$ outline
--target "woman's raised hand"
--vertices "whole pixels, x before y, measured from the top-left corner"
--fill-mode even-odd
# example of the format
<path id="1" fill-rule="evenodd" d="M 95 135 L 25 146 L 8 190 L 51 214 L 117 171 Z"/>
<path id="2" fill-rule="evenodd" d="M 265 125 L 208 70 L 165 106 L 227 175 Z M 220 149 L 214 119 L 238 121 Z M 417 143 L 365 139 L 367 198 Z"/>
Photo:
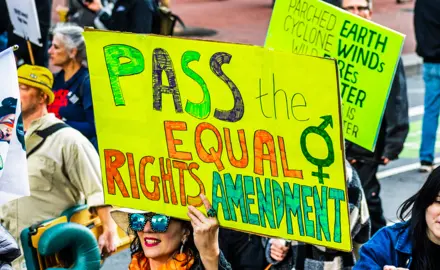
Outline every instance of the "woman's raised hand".
<path id="1" fill-rule="evenodd" d="M 203 263 L 205 269 L 217 269 L 220 251 L 218 242 L 219 226 L 217 218 L 214 210 L 211 204 L 204 194 L 201 194 L 200 196 L 206 210 L 209 214 L 210 217 L 205 216 L 203 213 L 196 208 L 192 206 L 188 206 L 188 215 L 191 220 L 191 222 L 194 232 L 194 241 Z"/>

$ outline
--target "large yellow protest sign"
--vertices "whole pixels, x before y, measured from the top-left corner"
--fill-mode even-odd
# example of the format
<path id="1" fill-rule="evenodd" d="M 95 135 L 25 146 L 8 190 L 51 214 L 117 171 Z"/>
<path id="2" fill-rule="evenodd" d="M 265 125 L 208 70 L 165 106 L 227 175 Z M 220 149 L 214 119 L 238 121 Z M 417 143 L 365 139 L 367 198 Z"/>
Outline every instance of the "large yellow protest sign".
<path id="1" fill-rule="evenodd" d="M 338 60 L 341 94 L 343 105 L 343 134 L 346 139 L 369 150 L 374 150 L 389 92 L 404 41 L 403 35 L 319 0 L 277 0 L 273 12 L 267 36 L 265 47 L 283 51 L 325 57 L 333 57 Z"/>
<path id="2" fill-rule="evenodd" d="M 204 192 L 217 211 L 220 225 L 228 228 L 316 244 L 343 250 L 351 250 L 340 112 L 340 100 L 336 64 L 334 60 L 270 51 L 260 47 L 142 35 L 89 31 L 85 35 L 90 72 L 96 124 L 102 168 L 106 203 L 114 205 L 158 212 L 187 220 L 187 207 L 190 203 L 203 209 L 199 195 Z"/>

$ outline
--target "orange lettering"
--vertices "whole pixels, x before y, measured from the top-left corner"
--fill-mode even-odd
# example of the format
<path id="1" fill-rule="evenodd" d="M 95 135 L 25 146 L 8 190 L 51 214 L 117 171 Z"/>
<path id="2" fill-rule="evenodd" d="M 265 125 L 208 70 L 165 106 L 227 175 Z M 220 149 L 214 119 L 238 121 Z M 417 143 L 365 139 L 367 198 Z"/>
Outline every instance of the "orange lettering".
<path id="1" fill-rule="evenodd" d="M 165 171 L 164 162 L 164 158 L 159 159 L 160 163 L 161 175 L 164 198 L 164 203 L 169 203 L 167 188 L 166 182 L 168 181 L 169 182 L 171 197 L 172 204 L 177 205 L 178 203 L 176 194 L 174 186 L 172 172 L 171 161 L 170 159 L 166 159 L 166 165 L 167 167 Z"/>
<path id="2" fill-rule="evenodd" d="M 146 156 L 141 159 L 139 167 L 139 171 L 140 183 L 141 189 L 143 193 L 149 200 L 158 201 L 160 198 L 159 186 L 160 178 L 156 176 L 151 176 L 151 181 L 154 182 L 154 187 L 153 192 L 149 192 L 146 186 L 145 179 L 146 169 L 146 165 L 149 164 L 154 164 L 155 158 L 151 156 Z"/>
<path id="3" fill-rule="evenodd" d="M 170 158 L 182 160 L 192 160 L 192 154 L 188 152 L 178 152 L 176 149 L 176 145 L 183 145 L 182 140 L 174 138 L 173 130 L 183 131 L 187 131 L 187 126 L 185 122 L 165 121 L 164 124 L 165 128 L 166 142 L 167 142 L 168 154 Z"/>
<path id="4" fill-rule="evenodd" d="M 230 136 L 230 131 L 228 128 L 224 128 L 225 139 L 227 152 L 229 160 L 232 166 L 236 167 L 237 168 L 246 168 L 248 165 L 249 160 L 248 159 L 248 155 L 246 142 L 244 130 L 238 130 L 239 140 L 242 153 L 242 156 L 240 160 L 236 159 L 233 153 L 233 149 Z"/>
<path id="5" fill-rule="evenodd" d="M 221 160 L 221 156 L 223 148 L 222 141 L 219 131 L 212 125 L 208 123 L 202 123 L 197 126 L 196 130 L 195 139 L 195 144 L 198 156 L 201 160 L 205 162 L 210 163 L 214 162 L 219 172 L 220 171 L 225 170 Z M 210 130 L 216 135 L 218 143 L 217 151 L 212 147 L 209 149 L 210 153 L 207 152 L 203 146 L 201 136 L 202 132 L 207 129 Z"/>
<path id="6" fill-rule="evenodd" d="M 288 164 L 287 157 L 285 149 L 284 141 L 283 137 L 279 136 L 278 138 L 280 151 L 282 164 L 283 171 L 284 177 L 288 177 L 295 178 L 303 179 L 303 177 L 302 170 L 297 170 L 289 169 Z"/>
<path id="7" fill-rule="evenodd" d="M 272 136 L 269 132 L 262 130 L 256 130 L 254 137 L 254 173 L 261 175 L 265 175 L 264 174 L 263 160 L 270 160 L 271 173 L 272 177 L 278 177 L 277 163 L 276 158 L 274 141 Z M 268 154 L 265 154 L 263 148 L 265 144 L 269 152 Z"/>
<path id="8" fill-rule="evenodd" d="M 184 171 L 188 169 L 187 165 L 185 162 L 177 161 L 173 161 L 173 167 L 179 169 L 179 173 L 180 191 L 181 205 L 186 206 L 186 196 L 184 178 Z"/>
<path id="9" fill-rule="evenodd" d="M 114 183 L 116 183 L 124 198 L 125 197 L 130 197 L 122 178 L 118 169 L 122 167 L 125 163 L 126 159 L 124 154 L 120 151 L 116 150 L 112 150 L 106 149 L 108 150 L 104 150 L 105 163 L 106 169 L 106 175 L 107 181 L 108 193 L 114 195 L 116 194 L 115 186 Z"/>
<path id="10" fill-rule="evenodd" d="M 203 182 L 201 181 L 199 177 L 192 172 L 193 168 L 194 169 L 198 170 L 200 166 L 196 163 L 193 162 L 189 164 L 189 172 L 192 177 L 198 184 L 200 189 L 199 193 L 195 196 L 189 196 L 188 194 L 187 198 L 188 204 L 193 206 L 198 207 L 202 205 L 203 203 L 200 197 L 198 196 L 202 193 L 205 194 L 205 190 Z"/>
<path id="11" fill-rule="evenodd" d="M 135 169 L 133 155 L 132 153 L 127 153 L 128 167 L 129 168 L 130 182 L 132 193 L 132 197 L 137 199 L 141 198 L 139 196 L 138 186 L 137 182 Z"/>

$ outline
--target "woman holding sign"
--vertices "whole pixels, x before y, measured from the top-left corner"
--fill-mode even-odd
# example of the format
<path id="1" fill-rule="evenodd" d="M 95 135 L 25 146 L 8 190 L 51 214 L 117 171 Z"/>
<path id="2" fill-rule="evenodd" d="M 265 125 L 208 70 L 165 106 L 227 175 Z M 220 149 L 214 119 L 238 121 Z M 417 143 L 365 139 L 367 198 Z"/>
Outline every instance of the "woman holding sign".
<path id="1" fill-rule="evenodd" d="M 293 241 L 288 241 L 274 238 L 270 239 L 266 247 L 266 259 L 272 265 L 265 269 L 278 270 L 283 270 L 292 269 L 301 270 L 308 269 L 321 270 L 330 269 L 334 270 L 338 269 L 351 270 L 356 262 L 356 258 L 359 246 L 368 241 L 370 237 L 370 219 L 366 199 L 362 189 L 360 180 L 358 174 L 350 165 L 346 160 L 345 164 L 346 168 L 346 179 L 350 212 L 351 236 L 353 243 L 353 252 L 344 252 L 326 248 L 325 247 Z"/>
<path id="2" fill-rule="evenodd" d="M 363 246 L 360 251 L 360 259 L 354 269 L 397 269 L 393 267 L 400 267 L 404 269 L 440 269 L 440 168 L 436 168 L 430 175 L 420 190 L 414 195 L 403 203 L 399 209 L 399 216 L 402 222 L 391 226 L 386 227 L 377 232 L 372 239 Z"/>
<path id="3" fill-rule="evenodd" d="M 207 211 L 207 216 L 191 205 L 188 208 L 188 215 L 190 222 L 177 219 L 161 214 L 130 209 L 117 209 L 112 212 L 112 216 L 116 223 L 124 230 L 128 230 L 134 233 L 134 239 L 131 245 L 132 260 L 128 268 L 129 270 L 182 269 L 232 269 L 219 249 L 218 236 L 219 227 L 215 211 L 206 197 L 202 193 L 201 198 Z"/>

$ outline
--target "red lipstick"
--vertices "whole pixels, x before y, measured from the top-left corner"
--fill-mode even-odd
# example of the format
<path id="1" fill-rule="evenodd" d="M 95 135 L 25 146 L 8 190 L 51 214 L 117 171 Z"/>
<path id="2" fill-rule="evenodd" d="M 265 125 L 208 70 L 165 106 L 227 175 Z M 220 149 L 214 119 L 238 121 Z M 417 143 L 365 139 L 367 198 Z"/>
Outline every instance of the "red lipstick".
<path id="1" fill-rule="evenodd" d="M 160 240 L 155 238 L 145 237 L 144 239 L 144 243 L 146 247 L 152 247 L 156 246 L 161 242 Z"/>

